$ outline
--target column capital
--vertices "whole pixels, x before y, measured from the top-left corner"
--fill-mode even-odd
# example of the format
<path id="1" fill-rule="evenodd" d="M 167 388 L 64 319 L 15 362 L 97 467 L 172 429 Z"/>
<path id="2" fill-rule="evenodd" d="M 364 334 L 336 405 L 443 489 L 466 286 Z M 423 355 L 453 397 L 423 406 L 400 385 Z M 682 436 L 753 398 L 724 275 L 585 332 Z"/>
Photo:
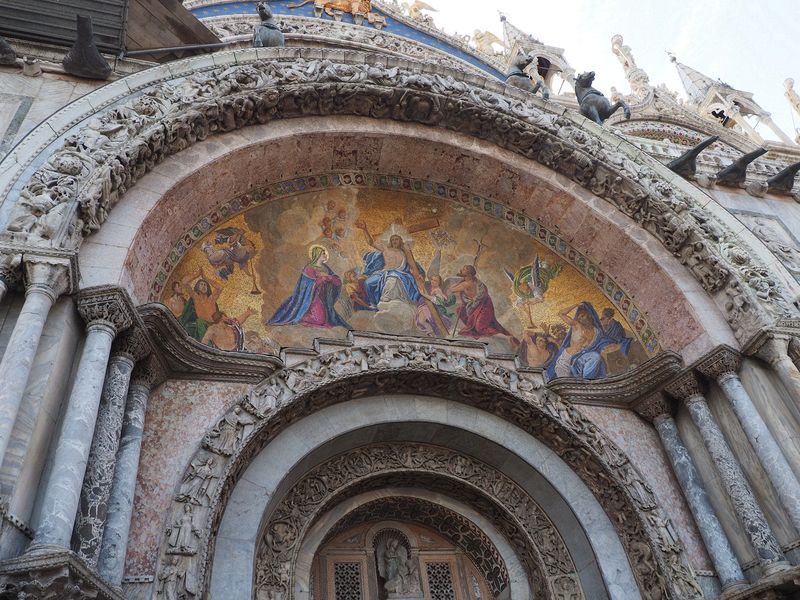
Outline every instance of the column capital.
<path id="1" fill-rule="evenodd" d="M 754 350 L 754 354 L 769 364 L 774 365 L 782 361 L 788 357 L 789 345 L 791 338 L 788 334 L 772 332 L 769 336 L 765 337 L 760 345 Z"/>
<path id="2" fill-rule="evenodd" d="M 145 387 L 151 389 L 163 382 L 167 378 L 168 374 L 167 370 L 156 357 L 154 353 L 150 353 L 147 357 L 137 362 L 132 374 L 131 385 L 140 385 Z"/>
<path id="3" fill-rule="evenodd" d="M 704 391 L 701 382 L 693 371 L 686 371 L 675 378 L 665 386 L 665 391 L 671 396 L 688 404 L 697 400 L 704 400 Z"/>
<path id="4" fill-rule="evenodd" d="M 40 253 L 24 253 L 22 257 L 23 279 L 27 294 L 34 290 L 48 294 L 55 302 L 61 295 L 73 293 L 77 289 L 79 277 L 76 258 L 74 254 L 56 253 Z"/>
<path id="5" fill-rule="evenodd" d="M 696 370 L 708 377 L 715 380 L 719 380 L 726 375 L 736 375 L 741 368 L 742 358 L 739 352 L 728 346 L 723 345 L 716 348 L 702 359 L 695 366 Z"/>
<path id="6" fill-rule="evenodd" d="M 112 348 L 112 356 L 126 356 L 134 363 L 139 362 L 152 352 L 152 348 L 147 331 L 143 324 L 137 319 L 130 327 L 117 337 Z"/>
<path id="7" fill-rule="evenodd" d="M 77 299 L 77 310 L 88 326 L 104 325 L 111 328 L 116 334 L 130 327 L 135 319 L 135 311 L 129 296 L 125 290 L 116 286 L 99 286 L 80 290 Z"/>
<path id="8" fill-rule="evenodd" d="M 22 260 L 22 254 L 11 251 L 0 250 L 0 282 L 7 288 L 13 288 L 18 286 L 22 281 L 22 272 L 21 268 Z"/>
<path id="9" fill-rule="evenodd" d="M 651 423 L 656 424 L 665 418 L 671 417 L 673 413 L 673 401 L 664 392 L 658 391 L 645 397 L 633 406 L 633 410 L 642 417 Z"/>

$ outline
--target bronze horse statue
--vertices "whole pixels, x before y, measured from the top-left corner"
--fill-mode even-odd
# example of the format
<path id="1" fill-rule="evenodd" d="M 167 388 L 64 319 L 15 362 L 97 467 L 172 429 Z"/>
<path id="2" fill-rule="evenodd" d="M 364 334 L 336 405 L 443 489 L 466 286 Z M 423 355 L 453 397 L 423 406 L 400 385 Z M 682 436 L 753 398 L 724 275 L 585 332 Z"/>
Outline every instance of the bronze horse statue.
<path id="1" fill-rule="evenodd" d="M 283 47 L 285 44 L 285 38 L 278 26 L 271 10 L 265 1 L 261 1 L 257 6 L 258 13 L 261 19 L 261 23 L 254 28 L 253 43 L 253 47 Z"/>
<path id="2" fill-rule="evenodd" d="M 538 58 L 532 55 L 520 53 L 516 58 L 506 76 L 506 80 L 507 84 L 529 92 L 535 94 L 541 90 L 542 95 L 545 100 L 549 99 L 550 93 L 543 79 L 536 80 L 535 83 L 532 77 L 524 70 L 535 61 L 538 66 Z"/>
<path id="3" fill-rule="evenodd" d="M 613 104 L 599 91 L 592 86 L 595 76 L 595 72 L 591 71 L 579 75 L 575 77 L 575 92 L 580 108 L 580 113 L 600 125 L 620 108 L 622 108 L 626 119 L 631 119 L 631 114 L 630 107 L 624 101 L 620 100 Z"/>

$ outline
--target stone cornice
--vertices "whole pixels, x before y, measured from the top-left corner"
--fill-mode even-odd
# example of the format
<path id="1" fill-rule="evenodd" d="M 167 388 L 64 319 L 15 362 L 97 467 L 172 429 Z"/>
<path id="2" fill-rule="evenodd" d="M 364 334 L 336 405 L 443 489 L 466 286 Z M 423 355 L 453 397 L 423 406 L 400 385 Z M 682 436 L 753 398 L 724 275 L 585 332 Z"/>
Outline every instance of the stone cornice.
<path id="1" fill-rule="evenodd" d="M 189 337 L 185 331 L 166 307 L 160 304 L 152 303 L 140 306 L 138 310 L 150 337 L 153 346 L 167 369 L 171 378 L 190 378 L 194 379 L 256 383 L 264 379 L 283 366 L 283 361 L 277 357 L 263 354 L 221 351 L 205 345 Z"/>
<path id="2" fill-rule="evenodd" d="M 586 381 L 569 378 L 559 378 L 548 382 L 547 387 L 563 398 L 574 403 L 627 408 L 631 409 L 638 399 L 661 388 L 681 370 L 683 363 L 681 357 L 673 352 L 665 351 L 634 369 L 623 374 L 596 381 Z"/>

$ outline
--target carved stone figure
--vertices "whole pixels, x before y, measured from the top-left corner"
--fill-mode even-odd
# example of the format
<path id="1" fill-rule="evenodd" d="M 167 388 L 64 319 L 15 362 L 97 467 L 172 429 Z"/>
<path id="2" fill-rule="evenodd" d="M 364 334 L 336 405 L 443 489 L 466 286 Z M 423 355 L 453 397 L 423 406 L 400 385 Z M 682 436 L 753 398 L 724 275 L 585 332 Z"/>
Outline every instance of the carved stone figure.
<path id="1" fill-rule="evenodd" d="M 253 34 L 253 47 L 283 47 L 285 44 L 285 39 L 273 16 L 273 13 L 266 2 L 260 2 L 257 6 L 258 13 L 261 19 L 261 23 L 255 26 Z"/>
<path id="2" fill-rule="evenodd" d="M 17 58 L 16 53 L 7 41 L 0 35 L 0 64 L 5 65 L 17 65 Z"/>
<path id="3" fill-rule="evenodd" d="M 200 534 L 200 530 L 195 526 L 192 505 L 187 503 L 184 506 L 183 512 L 167 530 L 167 534 L 172 554 L 195 554 L 197 550 L 196 540 Z"/>
<path id="4" fill-rule="evenodd" d="M 580 108 L 580 113 L 600 125 L 622 107 L 626 119 L 631 119 L 631 112 L 629 107 L 622 99 L 613 104 L 598 90 L 591 86 L 595 77 L 595 72 L 591 71 L 576 76 L 575 81 L 575 92 Z"/>
<path id="5" fill-rule="evenodd" d="M 509 70 L 506 77 L 506 82 L 510 85 L 535 94 L 541 89 L 543 98 L 547 100 L 550 95 L 549 91 L 543 80 L 539 79 L 534 83 L 533 78 L 524 70 L 532 64 L 535 60 L 538 65 L 538 58 L 532 55 L 528 55 L 520 53 Z"/>
<path id="6" fill-rule="evenodd" d="M 204 504 L 207 499 L 210 499 L 209 490 L 213 479 L 217 477 L 215 470 L 215 463 L 214 459 L 209 457 L 206 461 L 196 461 L 191 464 L 190 469 L 181 486 L 177 499 L 199 505 Z"/>

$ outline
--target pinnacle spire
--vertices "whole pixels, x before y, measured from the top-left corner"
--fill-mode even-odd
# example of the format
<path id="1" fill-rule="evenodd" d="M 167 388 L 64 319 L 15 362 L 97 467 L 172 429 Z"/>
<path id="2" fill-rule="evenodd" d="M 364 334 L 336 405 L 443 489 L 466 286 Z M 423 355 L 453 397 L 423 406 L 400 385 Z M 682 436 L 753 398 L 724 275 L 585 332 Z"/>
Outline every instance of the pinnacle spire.
<path id="1" fill-rule="evenodd" d="M 504 38 L 504 42 L 507 48 L 511 49 L 517 44 L 521 47 L 529 46 L 533 44 L 540 45 L 543 43 L 510 22 L 505 14 L 501 12 L 500 17 L 503 26 Z"/>
<path id="2" fill-rule="evenodd" d="M 675 63 L 681 81 L 686 92 L 693 101 L 700 104 L 706 97 L 708 92 L 715 86 L 721 83 L 704 74 L 678 61 L 674 54 L 668 53 L 670 57 L 671 62 Z"/>

